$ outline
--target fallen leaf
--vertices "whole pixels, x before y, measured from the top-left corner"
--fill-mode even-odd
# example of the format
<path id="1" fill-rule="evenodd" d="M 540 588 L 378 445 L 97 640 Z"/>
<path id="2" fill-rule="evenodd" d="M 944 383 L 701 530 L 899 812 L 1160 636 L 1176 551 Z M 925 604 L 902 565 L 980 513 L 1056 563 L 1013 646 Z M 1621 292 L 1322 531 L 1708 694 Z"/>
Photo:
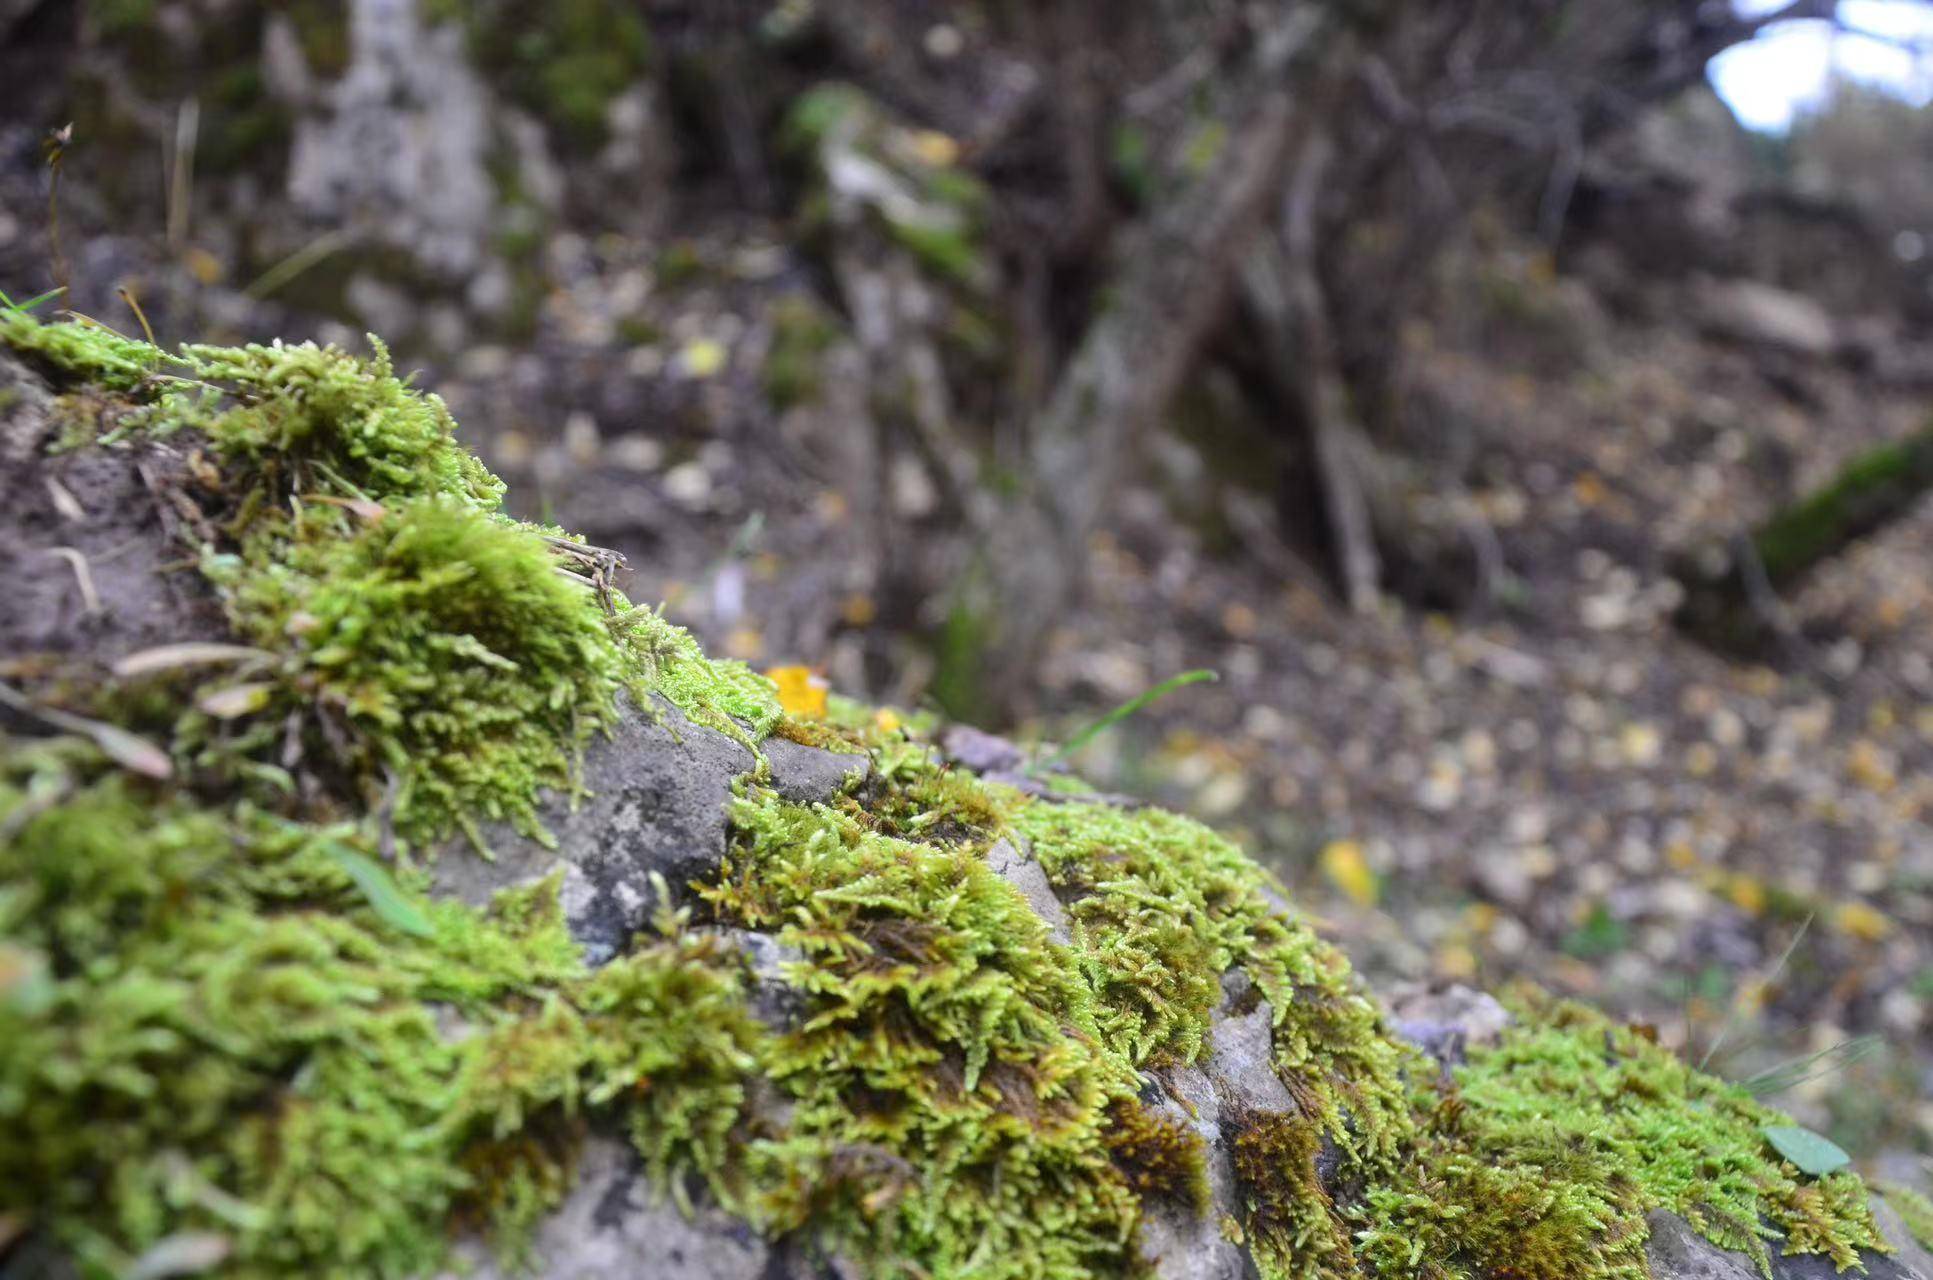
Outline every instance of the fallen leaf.
<path id="1" fill-rule="evenodd" d="M 808 667 L 794 665 L 770 668 L 764 673 L 777 687 L 780 704 L 788 714 L 804 718 L 821 719 L 827 714 L 829 684 Z"/>
<path id="2" fill-rule="evenodd" d="M 266 705 L 274 686 L 265 682 L 249 682 L 226 686 L 199 695 L 196 699 L 197 709 L 219 720 L 231 720 L 259 711 Z"/>
<path id="3" fill-rule="evenodd" d="M 1761 1126 L 1761 1132 L 1781 1156 L 1810 1176 L 1822 1177 L 1847 1166 L 1851 1160 L 1847 1152 L 1823 1136 L 1801 1126 Z"/>
<path id="4" fill-rule="evenodd" d="M 1863 941 L 1876 942 L 1888 938 L 1894 930 L 1893 922 L 1882 912 L 1863 902 L 1852 900 L 1840 904 L 1834 911 L 1833 922 L 1838 931 Z"/>
<path id="5" fill-rule="evenodd" d="M 678 355 L 678 364 L 688 376 L 697 379 L 708 379 L 719 373 L 725 367 L 728 353 L 723 344 L 712 338 L 696 338 L 685 345 Z"/>
<path id="6" fill-rule="evenodd" d="M 1380 896 L 1379 879 L 1369 865 L 1359 842 L 1345 839 L 1332 841 L 1323 848 L 1320 855 L 1321 869 L 1330 882 L 1361 907 L 1375 906 Z"/>

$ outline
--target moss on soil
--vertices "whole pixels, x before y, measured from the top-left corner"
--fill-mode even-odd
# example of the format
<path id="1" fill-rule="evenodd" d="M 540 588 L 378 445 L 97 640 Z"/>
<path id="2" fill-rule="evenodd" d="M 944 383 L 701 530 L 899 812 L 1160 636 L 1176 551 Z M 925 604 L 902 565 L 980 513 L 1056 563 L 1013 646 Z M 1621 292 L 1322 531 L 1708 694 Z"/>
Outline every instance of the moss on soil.
<path id="1" fill-rule="evenodd" d="M 1297 1111 L 1230 1116 L 1243 1236 L 1266 1277 L 1642 1277 L 1646 1211 L 1667 1207 L 1727 1247 L 1821 1254 L 1843 1269 L 1880 1242 L 1855 1175 L 1803 1176 L 1764 1142 L 1774 1112 L 1584 1008 L 1521 995 L 1512 1029 L 1447 1079 L 1391 1032 L 1341 956 L 1289 910 L 1264 872 L 1211 830 L 1172 814 L 1024 794 L 945 767 L 896 719 L 839 702 L 837 738 L 872 754 L 868 788 L 834 806 L 791 805 L 748 776 L 733 805 L 729 857 L 699 895 L 718 922 L 772 933 L 798 955 L 783 972 L 803 1011 L 783 1028 L 756 1019 L 744 965 L 720 938 L 668 913 L 608 967 L 587 972 L 560 916 L 556 876 L 478 909 L 429 899 L 411 851 L 489 816 L 535 827 L 539 792 L 573 787 L 575 756 L 629 696 L 664 695 L 696 720 L 754 743 L 784 722 L 771 686 L 596 581 L 596 551 L 500 514 L 501 484 L 457 443 L 445 408 L 374 360 L 309 345 L 164 351 L 85 324 L 46 324 L 0 309 L 0 340 L 90 403 L 73 447 L 103 449 L 141 433 L 200 456 L 185 537 L 239 637 L 263 652 L 248 674 L 174 670 L 90 690 L 34 690 L 166 744 L 172 778 L 136 778 L 81 738 L 5 739 L 0 759 L 0 1218 L 45 1234 L 94 1275 L 118 1275 L 184 1232 L 221 1236 L 224 1276 L 406 1276 L 435 1271 L 458 1227 L 490 1230 L 509 1256 L 570 1184 L 573 1150 L 591 1122 L 624 1128 L 658 1186 L 680 1196 L 696 1187 L 765 1234 L 796 1233 L 883 1276 L 1086 1277 L 1143 1273 L 1136 1227 L 1151 1202 L 1205 1203 L 1204 1149 L 1193 1132 L 1141 1103 L 1148 1071 L 1204 1059 L 1229 972 L 1239 969 L 1271 1010 L 1273 1061 Z M 1072 943 L 1063 946 L 984 856 L 1001 837 L 1030 849 L 1069 909 Z"/>

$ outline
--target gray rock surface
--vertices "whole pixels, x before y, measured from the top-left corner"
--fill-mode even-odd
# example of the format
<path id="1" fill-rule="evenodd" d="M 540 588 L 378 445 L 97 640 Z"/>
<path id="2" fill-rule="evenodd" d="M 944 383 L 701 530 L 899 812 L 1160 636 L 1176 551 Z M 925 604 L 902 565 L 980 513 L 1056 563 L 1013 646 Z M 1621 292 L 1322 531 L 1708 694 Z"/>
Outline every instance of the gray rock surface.
<path id="1" fill-rule="evenodd" d="M 537 1272 L 546 1280 L 716 1280 L 803 1280 L 805 1274 L 783 1264 L 771 1245 L 742 1222 L 714 1207 L 700 1205 L 688 1219 L 667 1197 L 659 1196 L 648 1182 L 637 1156 L 625 1142 L 600 1136 L 586 1144 L 570 1196 L 538 1227 L 530 1256 L 542 1260 Z M 484 1248 L 467 1246 L 473 1269 L 447 1272 L 438 1280 L 511 1280 L 525 1273 L 500 1267 Z"/>
<path id="2" fill-rule="evenodd" d="M 870 773 L 870 757 L 863 754 L 842 753 L 804 745 L 774 736 L 765 740 L 762 747 L 770 766 L 772 786 L 784 800 L 801 804 L 824 803 L 851 789 Z"/>
<path id="3" fill-rule="evenodd" d="M 751 751 L 722 733 L 692 723 L 667 701 L 655 697 L 658 720 L 627 704 L 612 736 L 595 738 L 585 750 L 583 782 L 590 794 L 572 805 L 567 797 L 552 797 L 540 815 L 556 842 L 554 850 L 502 823 L 486 825 L 484 835 L 493 857 L 486 861 L 460 839 L 445 847 L 433 866 L 433 891 L 481 906 L 500 889 L 547 875 L 561 863 L 566 867 L 562 898 L 569 926 L 592 964 L 607 962 L 648 922 L 658 905 L 654 876 L 662 876 L 675 901 L 683 898 L 690 883 L 713 872 L 724 855 L 731 782 L 755 765 Z"/>
<path id="4" fill-rule="evenodd" d="M 1933 1280 L 1933 1252 L 1924 1247 L 1914 1238 L 1896 1209 L 1882 1197 L 1874 1196 L 1871 1201 L 1876 1220 L 1883 1236 L 1897 1251 L 1894 1260 L 1921 1280 Z"/>
<path id="5" fill-rule="evenodd" d="M 1646 1216 L 1651 1232 L 1646 1251 L 1655 1280 L 1754 1280 L 1762 1275 L 1748 1254 L 1721 1249 L 1700 1236 L 1684 1219 L 1660 1209 Z M 1867 1280 L 1933 1280 L 1933 1273 L 1923 1268 L 1925 1252 L 1915 1246 L 1894 1255 L 1864 1254 L 1864 1272 L 1843 1275 L 1861 1275 Z M 1833 1280 L 1842 1275 L 1828 1258 L 1816 1255 L 1781 1257 L 1772 1247 L 1772 1280 Z M 1880 1215 L 1883 1231 L 1891 1210 Z M 1880 1201 L 1874 1200 L 1876 1213 L 1882 1208 Z"/>
<path id="6" fill-rule="evenodd" d="M 1023 852 L 1010 841 L 1003 838 L 995 842 L 987 851 L 986 860 L 989 868 L 1019 890 L 1031 908 L 1047 923 L 1051 940 L 1064 944 L 1071 943 L 1071 932 L 1066 911 L 1053 890 L 1043 869 L 1030 853 Z"/>
<path id="7" fill-rule="evenodd" d="M 1682 1218 L 1662 1210 L 1656 1210 L 1647 1216 L 1650 1233 L 1647 1256 L 1654 1275 L 1662 1280 L 1759 1280 L 1759 1273 L 1749 1258 L 1742 1254 L 1722 1250 L 1703 1238 Z"/>
<path id="8" fill-rule="evenodd" d="M 346 75 L 325 85 L 302 68 L 282 73 L 279 88 L 290 96 L 311 92 L 318 100 L 297 121 L 288 165 L 288 198 L 297 209 L 327 225 L 352 227 L 356 235 L 409 252 L 426 269 L 453 280 L 479 268 L 497 199 L 486 165 L 489 136 L 488 94 L 468 60 L 460 24 L 423 25 L 414 0 L 355 0 L 348 6 L 352 57 Z"/>
<path id="9" fill-rule="evenodd" d="M 1392 1029 L 1449 1068 L 1463 1062 L 1468 1046 L 1493 1044 L 1510 1024 L 1510 1015 L 1494 997 L 1458 983 L 1436 988 L 1421 984 L 1406 984 L 1393 989 L 1387 1000 Z"/>

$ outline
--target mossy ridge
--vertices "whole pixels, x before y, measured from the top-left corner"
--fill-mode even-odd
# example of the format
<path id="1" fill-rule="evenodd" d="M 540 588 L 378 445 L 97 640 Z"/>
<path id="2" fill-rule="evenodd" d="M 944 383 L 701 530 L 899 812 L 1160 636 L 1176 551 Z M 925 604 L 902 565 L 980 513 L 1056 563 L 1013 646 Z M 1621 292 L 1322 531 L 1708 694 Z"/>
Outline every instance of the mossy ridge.
<path id="1" fill-rule="evenodd" d="M 190 711 L 175 728 L 177 745 L 204 765 L 250 760 L 274 777 L 295 722 L 305 758 L 328 759 L 365 810 L 384 808 L 406 848 L 496 818 L 542 838 L 536 807 L 539 788 L 571 789 L 576 757 L 591 735 L 612 725 L 623 688 L 644 706 L 660 692 L 695 722 L 730 733 L 753 748 L 782 714 L 772 687 L 741 664 L 707 659 L 689 635 L 611 590 L 601 600 L 579 557 L 559 553 L 563 534 L 501 515 L 502 482 L 456 441 L 456 424 L 441 400 L 399 378 L 379 341 L 370 360 L 314 344 L 189 348 L 176 355 L 88 323 L 43 324 L 18 311 L 0 312 L 0 342 L 52 367 L 63 379 L 111 388 L 127 400 L 114 434 L 195 432 L 218 461 L 205 499 L 222 517 L 222 534 L 201 550 L 204 573 L 219 590 L 234 632 L 278 656 L 277 665 L 219 720 Z"/>
<path id="2" fill-rule="evenodd" d="M 779 1041 L 767 1068 L 794 1100 L 788 1182 L 767 1188 L 764 1213 L 777 1230 L 804 1229 L 830 1250 L 861 1258 L 879 1275 L 1087 1277 L 1135 1273 L 1139 1196 L 1113 1157 L 1106 1120 L 1111 1108 L 1135 1106 L 1136 1075 L 1098 1036 L 1085 984 L 1021 897 L 968 845 L 910 842 L 879 834 L 853 813 L 784 803 L 768 790 L 752 787 L 734 804 L 735 845 L 718 883 L 703 893 L 721 918 L 771 931 L 804 953 L 789 979 L 810 1001 L 804 1023 Z M 1167 1164 L 1184 1188 L 1194 1184 L 1184 1145 Z"/>
<path id="3" fill-rule="evenodd" d="M 144 1250 L 180 1231 L 216 1232 L 230 1243 L 223 1276 L 407 1276 L 432 1270 L 445 1259 L 453 1218 L 493 1225 L 508 1249 L 568 1185 L 569 1138 L 591 1107 L 621 1107 L 654 1174 L 690 1173 L 725 1187 L 725 1133 L 737 1120 L 762 1031 L 746 1009 L 738 962 L 667 915 L 657 938 L 594 974 L 585 973 L 556 901 L 557 878 L 501 895 L 488 912 L 409 894 L 430 924 L 422 938 L 392 928 L 361 899 L 336 850 L 363 845 L 354 828 L 295 825 L 246 803 L 215 811 L 112 772 L 82 743 L 54 739 L 0 756 L 0 1137 L 0 1210 L 50 1233 L 91 1276 L 121 1275 Z M 440 1030 L 453 1017 L 468 1034 Z"/>
<path id="4" fill-rule="evenodd" d="M 1660 1207 L 1678 1214 L 1721 1247 L 1745 1251 L 1770 1275 L 1768 1241 L 1778 1241 L 1784 1255 L 1824 1255 L 1841 1271 L 1859 1266 L 1859 1251 L 1890 1252 L 1871 1215 L 1863 1181 L 1848 1171 L 1811 1179 L 1770 1151 L 1761 1127 L 1790 1121 L 1742 1088 L 1697 1071 L 1635 1030 L 1585 1007 L 1523 988 L 1511 1000 L 1518 1022 L 1493 1048 L 1475 1050 L 1458 1076 L 1460 1147 L 1477 1159 L 1542 1169 L 1548 1180 L 1586 1189 L 1613 1215 L 1601 1238 L 1644 1240 L 1642 1213 Z M 1575 1274 L 1613 1276 L 1643 1272 L 1608 1268 Z M 1633 1244 L 1632 1268 L 1640 1264 Z"/>
<path id="5" fill-rule="evenodd" d="M 1352 1156 L 1370 1164 L 1390 1158 L 1413 1126 L 1400 1068 L 1405 1054 L 1387 1032 L 1375 1005 L 1359 988 L 1347 961 L 1304 923 L 1270 906 L 1268 875 L 1230 843 L 1195 821 L 1158 809 L 1127 810 L 1094 802 L 1031 802 L 1016 810 L 1012 821 L 1057 889 L 1077 896 L 1068 908 L 1084 973 L 1095 991 L 1099 1023 L 1108 1041 L 1136 1063 L 1194 1062 L 1205 1052 L 1211 1015 L 1224 996 L 1220 977 L 1234 967 L 1245 971 L 1271 1005 L 1276 1066 L 1307 1111 Z"/>

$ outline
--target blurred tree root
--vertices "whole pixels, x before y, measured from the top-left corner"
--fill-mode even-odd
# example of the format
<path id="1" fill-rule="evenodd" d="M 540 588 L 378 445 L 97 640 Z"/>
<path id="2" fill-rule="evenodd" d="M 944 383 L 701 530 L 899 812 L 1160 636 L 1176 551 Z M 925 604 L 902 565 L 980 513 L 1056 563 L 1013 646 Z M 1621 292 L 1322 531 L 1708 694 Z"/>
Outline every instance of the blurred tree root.
<path id="1" fill-rule="evenodd" d="M 1833 478 L 1773 514 L 1750 533 L 1680 554 L 1674 570 L 1687 591 L 1677 619 L 1682 628 L 1711 646 L 1730 651 L 1754 652 L 1791 638 L 1792 628 L 1779 596 L 1802 582 L 1818 567 L 1912 513 L 1933 484 L 1933 424 L 1914 435 L 1876 447 L 1854 458 Z"/>

